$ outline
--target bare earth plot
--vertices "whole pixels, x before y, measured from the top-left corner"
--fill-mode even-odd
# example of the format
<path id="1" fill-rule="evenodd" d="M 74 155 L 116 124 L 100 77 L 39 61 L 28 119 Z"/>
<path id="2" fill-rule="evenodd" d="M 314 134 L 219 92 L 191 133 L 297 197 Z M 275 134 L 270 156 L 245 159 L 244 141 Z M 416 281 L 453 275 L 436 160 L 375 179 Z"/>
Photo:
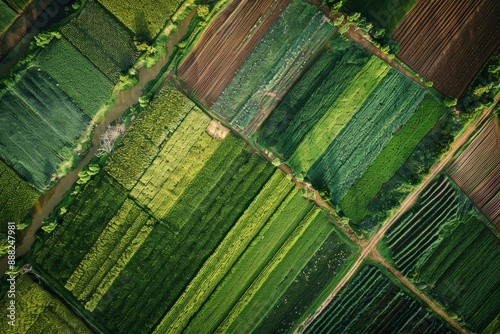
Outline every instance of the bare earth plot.
<path id="1" fill-rule="evenodd" d="M 234 2 L 218 15 L 190 53 L 179 67 L 178 72 L 179 77 L 186 85 L 189 90 L 194 90 L 196 98 L 206 106 L 210 108 L 232 78 L 241 65 L 285 7 L 289 1 L 256 0 L 252 1 Z"/>
<path id="2" fill-rule="evenodd" d="M 459 98 L 463 94 L 479 69 L 500 43 L 498 32 L 500 28 L 500 2 L 485 0 L 446 0 L 442 1 L 422 0 L 417 3 L 395 30 L 392 37 L 399 45 L 401 50 L 398 57 L 417 72 L 434 83 L 434 87 L 443 94 Z"/>

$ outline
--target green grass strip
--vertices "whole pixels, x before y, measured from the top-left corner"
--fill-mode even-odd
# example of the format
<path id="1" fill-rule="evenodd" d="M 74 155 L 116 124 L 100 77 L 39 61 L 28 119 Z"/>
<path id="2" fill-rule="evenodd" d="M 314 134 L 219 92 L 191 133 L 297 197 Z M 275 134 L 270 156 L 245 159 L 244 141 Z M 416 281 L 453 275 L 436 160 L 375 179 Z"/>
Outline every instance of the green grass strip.
<path id="1" fill-rule="evenodd" d="M 241 254 L 288 194 L 294 185 L 284 177 L 281 171 L 277 170 L 259 194 L 220 244 L 214 254 L 209 258 L 181 296 L 163 319 L 159 326 L 155 329 L 155 333 L 180 333 L 187 325 L 190 319 L 198 310 L 237 260 Z"/>
<path id="2" fill-rule="evenodd" d="M 190 333 L 209 332 L 214 332 L 253 281 L 272 258 L 300 222 L 312 208 L 312 204 L 304 199 L 299 189 L 294 188 L 247 248 L 203 306 L 197 313 L 185 331 Z"/>
<path id="3" fill-rule="evenodd" d="M 261 272 L 235 306 L 217 330 L 217 333 L 235 332 L 246 332 L 241 326 L 257 326 L 256 316 L 261 316 L 263 312 L 255 312 L 254 306 L 259 309 L 268 307 L 275 302 L 275 298 L 279 298 L 276 293 L 280 294 L 285 291 L 286 287 L 293 281 L 294 277 L 291 273 L 298 274 L 300 270 L 309 260 L 321 245 L 332 230 L 333 226 L 326 223 L 323 216 L 320 215 L 321 210 L 316 206 L 300 223 L 287 240 L 275 254 L 272 259 Z M 320 236 L 322 240 L 311 249 L 311 247 Z M 279 285 L 284 283 L 284 287 Z M 326 230 L 327 234 L 323 234 Z M 312 251 L 307 252 L 308 249 Z"/>
<path id="4" fill-rule="evenodd" d="M 430 95 L 427 95 L 421 104 L 408 121 L 400 128 L 381 152 L 373 161 L 359 181 L 352 186 L 340 202 L 340 207 L 346 216 L 356 223 L 361 221 L 368 212 L 367 206 L 369 202 L 379 191 L 384 183 L 388 181 L 398 170 L 407 159 L 424 136 L 436 123 L 445 114 L 445 108 L 442 103 Z"/>
<path id="5" fill-rule="evenodd" d="M 330 144 L 361 106 L 389 71 L 390 67 L 377 57 L 373 56 L 366 64 L 362 70 L 355 76 L 349 85 L 315 126 L 305 137 L 289 161 L 290 166 L 297 172 L 307 172 L 317 159 L 323 154 Z"/>
<path id="6" fill-rule="evenodd" d="M 103 279 L 89 301 L 85 304 L 85 308 L 90 311 L 93 311 L 97 306 L 100 301 L 112 285 L 118 276 L 123 270 L 147 238 L 153 229 L 153 220 L 149 220 L 141 229 L 129 245 L 118 259 L 116 263 Z"/>

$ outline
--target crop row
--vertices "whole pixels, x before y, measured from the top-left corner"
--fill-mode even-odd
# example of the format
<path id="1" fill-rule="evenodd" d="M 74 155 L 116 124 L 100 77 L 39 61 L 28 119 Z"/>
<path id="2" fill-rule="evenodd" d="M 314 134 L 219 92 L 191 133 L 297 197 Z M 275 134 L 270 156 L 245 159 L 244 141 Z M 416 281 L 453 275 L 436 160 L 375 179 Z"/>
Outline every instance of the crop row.
<path id="1" fill-rule="evenodd" d="M 2 186 L 0 189 L 0 217 L 2 217 L 0 224 L 0 235 L 7 233 L 7 222 L 21 222 L 25 216 L 33 206 L 40 195 L 25 181 L 20 178 L 10 167 L 0 160 L 0 178 L 2 181 Z"/>
<path id="2" fill-rule="evenodd" d="M 135 185 L 130 194 L 143 204 L 148 206 L 157 217 L 161 219 L 165 216 L 207 160 L 219 146 L 220 142 L 214 139 L 204 131 L 210 122 L 210 118 L 198 110 L 193 110 L 185 118 L 171 137 L 165 143 L 155 159 Z"/>
<path id="3" fill-rule="evenodd" d="M 0 1 L 0 34 L 4 32 L 17 17 L 17 16 L 16 12 L 9 7 L 4 1 Z"/>
<path id="4" fill-rule="evenodd" d="M 155 331 L 161 333 L 166 332 L 173 333 L 182 331 L 192 317 L 211 294 L 215 288 L 233 266 L 236 261 L 261 229 L 282 203 L 293 188 L 293 184 L 284 177 L 278 170 L 269 180 L 261 191 L 218 246 L 216 250 L 206 262 L 173 307 L 169 311 Z M 267 250 L 272 251 L 272 247 Z"/>
<path id="5" fill-rule="evenodd" d="M 229 332 L 256 332 L 266 317 L 271 317 L 273 325 L 284 331 L 284 324 L 288 322 L 292 324 L 296 323 L 311 303 L 327 285 L 338 280 L 340 275 L 335 269 L 346 268 L 348 261 L 352 254 L 352 244 L 341 239 L 329 222 L 329 218 L 315 206 L 304 216 L 297 226 L 248 288 L 220 326 L 217 331 L 223 331 L 227 328 Z M 326 270 L 325 276 L 321 277 L 318 271 L 314 257 L 321 253 L 321 248 L 328 247 L 327 243 L 334 239 L 338 246 L 331 259 L 322 259 L 318 265 L 331 266 L 332 271 Z M 291 311 L 287 314 L 272 314 L 277 310 L 286 310 L 287 308 Z M 292 292 L 294 283 L 297 290 Z"/>
<path id="6" fill-rule="evenodd" d="M 334 138 L 328 147 L 307 173 L 313 183 L 317 185 L 326 185 L 330 191 L 333 203 L 337 204 L 356 180 L 362 176 L 370 164 L 388 143 L 398 129 L 406 123 L 423 99 L 424 90 L 417 84 L 395 70 L 391 70 L 372 93 L 363 103 L 351 119 Z"/>
<path id="7" fill-rule="evenodd" d="M 62 150 L 74 146 L 75 139 L 83 133 L 90 119 L 77 108 L 67 96 L 46 73 L 31 67 L 13 87 L 2 96 L 0 102 L 1 115 L 0 128 L 3 134 L 0 140 L 0 154 L 4 160 L 8 162 L 17 173 L 40 189 L 51 179 L 51 174 L 56 173 L 58 165 L 68 157 L 63 156 Z"/>
<path id="8" fill-rule="evenodd" d="M 125 29 L 111 17 L 101 6 L 101 5 L 92 0 L 86 2 L 85 6 L 78 17 L 61 28 L 62 34 L 112 82 L 115 83 L 119 80 L 120 73 L 128 70 L 137 58 L 137 52 L 131 37 Z"/>
<path id="9" fill-rule="evenodd" d="M 337 98 L 330 107 L 328 111 L 305 136 L 293 154 L 288 162 L 293 169 L 298 172 L 307 172 L 314 163 L 327 149 L 330 144 L 340 132 L 347 124 L 364 102 L 376 88 L 389 71 L 389 67 L 374 55 L 356 75 L 351 80 L 346 88 Z"/>
<path id="10" fill-rule="evenodd" d="M 269 309 L 261 321 L 255 328 L 255 332 L 262 333 L 285 333 L 289 332 L 296 326 L 300 319 L 313 310 L 318 302 L 322 302 L 325 297 L 322 297 L 325 292 L 331 290 L 342 276 L 344 271 L 349 268 L 349 263 L 354 260 L 353 252 L 354 248 L 348 240 L 337 231 L 333 230 L 287 288 L 285 288 L 280 298 L 276 298 L 273 306 Z M 315 246 L 321 242 L 322 238 L 316 241 Z M 299 254 L 298 257 L 302 258 L 305 255 Z"/>
<path id="11" fill-rule="evenodd" d="M 79 318 L 62 303 L 29 278 L 25 273 L 16 277 L 15 288 L 15 315 L 18 315 L 15 319 L 15 333 L 19 334 L 42 333 L 84 333 L 88 334 L 92 333 Z M 0 302 L 3 310 L 7 310 L 12 299 L 8 298 L 6 294 Z M 6 318 L 3 328 L 6 330 L 11 326 L 6 322 L 11 320 Z"/>
<path id="12" fill-rule="evenodd" d="M 366 331 L 370 332 L 409 333 L 449 333 L 450 330 L 441 319 L 439 319 L 413 298 L 396 285 L 376 267 L 371 265 L 364 265 L 354 277 L 313 321 L 306 329 L 304 333 L 329 333 L 338 332 L 361 333 Z"/>
<path id="13" fill-rule="evenodd" d="M 289 32 L 289 44 L 277 43 L 270 44 L 265 42 L 276 38 L 273 28 L 270 29 L 271 37 L 266 35 L 264 39 L 252 53 L 240 69 L 234 79 L 235 83 L 230 83 L 221 97 L 221 102 L 217 101 L 212 109 L 216 112 L 224 114 L 235 113 L 231 120 L 232 125 L 242 130 L 259 122 L 258 117 L 269 114 L 278 102 L 286 93 L 296 80 L 309 60 L 317 51 L 334 29 L 327 21 L 321 13 L 317 13 L 311 17 L 309 22 L 292 40 L 292 36 Z M 274 65 L 270 68 L 260 66 L 263 55 L 270 55 L 266 62 Z M 248 86 L 248 76 L 255 76 L 256 72 L 262 75 Z M 230 109 L 234 103 L 232 99 L 236 96 L 240 101 L 236 109 Z M 241 101 L 241 96 L 247 89 L 251 89 L 245 100 Z M 287 15 L 283 15 L 274 25 L 283 25 L 278 21 L 289 19 Z M 245 80 L 244 89 L 240 89 L 241 80 Z M 286 8 L 285 12 L 291 12 L 296 7 Z M 303 3 L 303 7 L 310 7 L 308 3 Z M 251 70 L 258 63 L 258 69 Z M 239 92 L 234 95 L 234 91 Z"/>
<path id="14" fill-rule="evenodd" d="M 94 177 L 77 196 L 68 211 L 64 216 L 62 224 L 54 230 L 42 249 L 38 254 L 37 261 L 41 266 L 55 278 L 64 284 L 68 280 L 98 239 L 107 224 L 115 215 L 122 205 L 126 198 L 126 194 L 123 189 L 105 174 L 101 173 Z"/>
<path id="15" fill-rule="evenodd" d="M 108 223 L 103 231 L 66 283 L 65 288 L 73 293 L 76 298 L 80 300 L 85 300 L 97 289 L 100 291 L 104 291 L 102 282 L 107 280 L 103 278 L 113 272 L 119 272 L 121 271 L 117 263 L 120 262 L 122 267 L 126 264 L 119 260 L 126 253 L 130 253 L 133 249 L 137 249 L 145 239 L 151 230 L 151 219 L 147 214 L 130 199 L 126 199 L 122 206 Z M 143 236 L 141 240 L 136 237 L 139 235 Z"/>
<path id="16" fill-rule="evenodd" d="M 447 172 L 457 184 L 469 197 L 475 204 L 490 220 L 495 226 L 500 231 L 500 196 L 498 196 L 498 190 L 500 186 L 500 130 L 495 118 L 491 118 L 481 129 L 480 132 L 448 168 Z"/>
<path id="17" fill-rule="evenodd" d="M 419 200 L 418 204 L 407 213 L 390 228 L 384 240 L 384 244 L 389 250 L 391 258 L 405 275 L 413 278 L 423 289 L 460 318 L 474 331 L 482 331 L 493 319 L 500 310 L 496 301 L 500 296 L 497 287 L 497 278 L 500 273 L 498 258 L 500 254 L 496 238 L 481 224 L 479 214 L 470 200 L 445 178 L 441 177 L 429 186 Z"/>
<path id="18" fill-rule="evenodd" d="M 56 80 L 60 87 L 89 117 L 93 117 L 105 103 L 109 97 L 113 88 L 112 83 L 86 58 L 64 38 L 51 42 L 37 57 L 36 61 L 40 67 Z"/>
<path id="19" fill-rule="evenodd" d="M 120 273 L 111 287 L 101 300 L 95 310 L 95 315 L 113 331 L 124 331 L 143 332 L 153 328 L 156 324 L 186 288 L 208 257 L 216 248 L 269 178 L 272 168 L 256 155 L 248 156 L 248 151 L 242 151 L 242 143 L 231 137 L 226 138 L 198 174 L 187 187 L 176 203 L 164 219 L 168 226 L 161 224 L 156 226 L 152 232 L 127 265 Z M 235 154 L 235 160 L 226 158 Z M 128 318 L 127 314 L 135 314 Z M 168 272 L 167 276 L 162 274 Z"/>
<path id="20" fill-rule="evenodd" d="M 189 91 L 193 91 L 196 98 L 208 108 L 212 106 L 233 78 L 237 71 L 276 19 L 291 0 L 281 1 L 264 0 L 250 1 L 232 2 L 218 15 L 214 19 L 198 41 L 195 47 L 185 58 L 178 68 L 178 75 Z"/>
<path id="21" fill-rule="evenodd" d="M 351 42 L 339 35 L 334 35 L 329 41 L 324 49 L 319 52 L 317 57 L 297 82 L 289 91 L 260 129 L 259 139 L 269 146 L 274 147 L 287 159 L 291 156 L 305 136 L 328 111 L 334 102 L 342 93 L 351 81 L 364 66 L 371 57 L 366 50 Z"/>
<path id="22" fill-rule="evenodd" d="M 339 205 L 344 214 L 356 223 L 360 222 L 369 211 L 368 206 L 371 199 L 376 196 L 385 183 L 395 174 L 412 153 L 415 148 L 425 135 L 429 131 L 444 114 L 444 106 L 436 99 L 428 94 L 424 99 L 422 103 L 410 118 L 394 135 L 380 153 L 370 164 L 363 175 L 347 192 L 340 202 Z"/>
<path id="23" fill-rule="evenodd" d="M 129 190 L 133 188 L 137 181 L 148 167 L 157 155 L 166 139 L 172 134 L 179 125 L 184 117 L 194 108 L 194 103 L 173 88 L 173 84 L 169 81 L 158 93 L 150 105 L 134 122 L 132 126 L 127 132 L 119 145 L 117 145 L 106 165 L 105 170 L 109 172 L 122 186 Z"/>
<path id="24" fill-rule="evenodd" d="M 122 22 L 141 39 L 152 39 L 157 35 L 177 9 L 182 4 L 183 0 L 155 1 L 144 0 L 132 3 L 126 0 L 97 0 Z"/>
<path id="25" fill-rule="evenodd" d="M 18 13 L 22 12 L 25 7 L 32 1 L 29 0 L 2 0 Z"/>
<path id="26" fill-rule="evenodd" d="M 294 0 L 284 9 L 282 13 L 272 25 L 250 54 L 238 70 L 234 77 L 220 95 L 211 109 L 220 115 L 227 119 L 232 120 L 239 111 L 244 105 L 256 92 L 259 88 L 263 79 L 266 78 L 286 52 L 290 49 L 295 40 L 305 29 L 317 11 L 314 7 L 302 1 Z M 293 20 L 293 24 L 289 23 Z"/>

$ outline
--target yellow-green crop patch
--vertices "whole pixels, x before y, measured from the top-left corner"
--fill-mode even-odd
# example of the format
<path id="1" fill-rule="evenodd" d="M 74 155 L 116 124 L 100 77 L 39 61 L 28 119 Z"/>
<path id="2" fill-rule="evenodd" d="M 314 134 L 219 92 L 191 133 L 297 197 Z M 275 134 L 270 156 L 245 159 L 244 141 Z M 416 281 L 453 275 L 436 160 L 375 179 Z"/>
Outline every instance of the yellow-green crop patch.
<path id="1" fill-rule="evenodd" d="M 15 299 L 10 299 L 7 293 L 0 302 L 1 309 L 6 311 L 11 304 L 11 300 L 15 302 L 15 317 L 14 326 L 7 324 L 8 318 L 4 319 L 5 323 L 2 325 L 3 333 L 29 334 L 30 333 L 64 333 L 91 334 L 92 332 L 70 309 L 35 282 L 26 274 L 22 274 L 16 278 L 15 285 Z"/>

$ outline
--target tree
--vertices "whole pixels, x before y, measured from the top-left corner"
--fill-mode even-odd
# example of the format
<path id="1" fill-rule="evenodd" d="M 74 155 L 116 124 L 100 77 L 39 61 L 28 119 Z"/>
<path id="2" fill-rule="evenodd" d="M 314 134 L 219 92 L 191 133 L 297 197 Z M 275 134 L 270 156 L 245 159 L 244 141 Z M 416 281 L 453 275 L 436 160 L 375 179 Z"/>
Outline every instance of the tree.
<path id="1" fill-rule="evenodd" d="M 447 96 L 443 101 L 444 104 L 448 107 L 454 107 L 457 103 L 457 99 L 450 96 Z"/>
<path id="2" fill-rule="evenodd" d="M 60 39 L 62 37 L 61 33 L 57 32 L 58 31 L 54 31 L 52 32 L 43 32 L 38 34 L 34 36 L 36 46 L 43 48 L 49 44 L 54 38 Z"/>
<path id="3" fill-rule="evenodd" d="M 197 8 L 197 15 L 204 20 L 208 17 L 210 11 L 208 5 L 199 5 Z"/>
<path id="4" fill-rule="evenodd" d="M 349 23 L 344 25 L 339 28 L 339 33 L 342 35 L 348 31 L 350 27 Z"/>
<path id="5" fill-rule="evenodd" d="M 373 36 L 375 38 L 379 39 L 384 37 L 385 35 L 385 30 L 386 29 L 382 28 L 377 30 L 376 31 Z"/>
<path id="6" fill-rule="evenodd" d="M 360 13 L 356 12 L 351 15 L 347 16 L 347 21 L 351 23 L 355 23 L 359 22 L 361 15 Z"/>
<path id="7" fill-rule="evenodd" d="M 335 19 L 334 18 L 333 25 L 335 26 L 339 26 L 343 23 L 344 19 L 344 15 L 340 15 L 340 16 Z"/>
<path id="8" fill-rule="evenodd" d="M 336 13 L 342 8 L 343 4 L 343 2 L 341 1 L 337 1 L 339 2 L 332 3 L 330 11 L 331 14 L 335 14 Z"/>
<path id="9" fill-rule="evenodd" d="M 114 147 L 114 144 L 116 140 L 121 134 L 125 133 L 125 125 L 121 123 L 114 126 L 108 125 L 107 129 L 100 139 L 100 145 L 98 150 L 96 154 L 98 157 L 105 153 L 111 153 Z M 94 175 L 91 172 L 90 175 Z"/>

